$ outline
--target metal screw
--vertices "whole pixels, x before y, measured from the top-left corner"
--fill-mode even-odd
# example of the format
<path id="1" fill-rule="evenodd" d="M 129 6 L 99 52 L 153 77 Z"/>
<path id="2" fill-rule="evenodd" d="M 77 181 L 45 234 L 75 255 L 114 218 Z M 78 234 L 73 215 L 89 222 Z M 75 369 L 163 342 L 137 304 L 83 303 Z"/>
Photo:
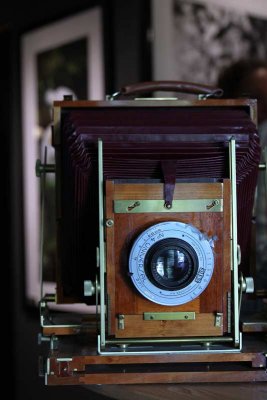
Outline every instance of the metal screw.
<path id="1" fill-rule="evenodd" d="M 112 219 L 108 219 L 106 222 L 106 226 L 108 227 L 112 227 L 114 225 L 114 221 Z"/>
<path id="2" fill-rule="evenodd" d="M 121 344 L 118 346 L 122 349 L 120 350 L 126 351 L 128 347 L 128 345 L 126 344 Z"/>
<path id="3" fill-rule="evenodd" d="M 165 202 L 164 207 L 168 209 L 171 209 L 172 208 L 172 204 L 168 202 Z"/>
<path id="4" fill-rule="evenodd" d="M 139 202 L 141 201 L 137 201 L 131 205 L 127 207 L 127 211 L 131 211 L 135 208 L 139 206 L 140 206 L 141 203 Z"/>

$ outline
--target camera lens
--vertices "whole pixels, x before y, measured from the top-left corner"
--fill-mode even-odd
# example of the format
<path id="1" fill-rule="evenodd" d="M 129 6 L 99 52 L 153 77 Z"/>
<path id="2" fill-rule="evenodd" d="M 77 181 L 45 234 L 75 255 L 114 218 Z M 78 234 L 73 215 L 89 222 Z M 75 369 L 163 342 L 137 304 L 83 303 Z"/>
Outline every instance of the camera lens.
<path id="1" fill-rule="evenodd" d="M 198 268 L 198 259 L 195 250 L 186 242 L 180 239 L 172 238 L 168 238 L 159 241 L 152 246 L 147 253 L 145 259 L 145 272 L 149 280 L 158 287 L 166 290 L 176 290 L 181 289 L 189 284 L 196 276 Z"/>
<path id="2" fill-rule="evenodd" d="M 214 268 L 214 261 L 213 248 L 206 234 L 201 232 L 194 226 L 177 221 L 165 221 L 153 225 L 146 229 L 138 236 L 134 242 L 129 255 L 129 267 L 130 277 L 135 287 L 144 297 L 153 302 L 158 304 L 170 306 L 184 304 L 197 298 L 206 288 L 211 280 Z"/>

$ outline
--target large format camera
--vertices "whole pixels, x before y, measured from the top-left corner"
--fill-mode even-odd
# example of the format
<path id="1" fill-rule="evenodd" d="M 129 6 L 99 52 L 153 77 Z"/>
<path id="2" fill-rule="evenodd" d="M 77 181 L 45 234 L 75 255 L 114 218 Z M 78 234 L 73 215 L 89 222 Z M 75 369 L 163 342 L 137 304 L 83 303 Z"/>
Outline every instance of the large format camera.
<path id="1" fill-rule="evenodd" d="M 211 362 L 217 363 L 217 373 L 205 370 L 209 377 L 204 379 L 226 381 L 232 372 L 231 380 L 266 380 L 263 342 L 252 349 L 242 346 L 242 326 L 240 316 L 242 294 L 253 292 L 253 279 L 248 277 L 251 267 L 252 215 L 260 156 L 259 138 L 256 127 L 256 102 L 252 100 L 218 100 L 221 90 L 213 88 L 180 82 L 153 82 L 124 88 L 124 93 L 120 93 L 105 101 L 77 101 L 67 100 L 55 103 L 54 114 L 53 141 L 56 151 L 56 179 L 58 239 L 57 288 L 56 296 L 58 304 L 83 303 L 88 304 L 88 314 L 75 323 L 60 323 L 47 317 L 48 307 L 51 296 L 45 296 L 41 301 L 43 335 L 51 338 L 51 351 L 46 372 L 48 383 L 111 383 L 116 375 L 117 383 L 127 383 L 127 372 L 121 382 L 118 370 L 108 375 L 85 371 L 87 367 L 100 366 L 136 365 L 151 364 L 146 382 L 180 382 L 176 367 L 191 362 L 199 366 Z M 203 94 L 198 100 L 146 99 L 125 100 L 120 97 L 152 90 L 177 90 Z M 164 363 L 172 363 L 173 370 L 167 376 L 158 369 L 151 379 L 151 367 Z M 240 370 L 230 363 L 249 364 L 246 375 Z M 193 379 L 186 369 L 182 380 Z M 228 366 L 228 374 L 224 374 L 223 360 Z M 82 335 L 86 347 L 82 347 L 79 339 Z"/>

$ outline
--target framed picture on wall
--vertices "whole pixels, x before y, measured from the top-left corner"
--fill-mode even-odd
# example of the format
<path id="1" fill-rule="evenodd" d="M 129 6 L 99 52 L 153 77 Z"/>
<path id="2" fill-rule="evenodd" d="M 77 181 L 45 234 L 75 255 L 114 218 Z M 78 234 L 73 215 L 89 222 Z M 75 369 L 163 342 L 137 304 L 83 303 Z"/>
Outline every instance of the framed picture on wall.
<path id="1" fill-rule="evenodd" d="M 63 100 L 64 95 L 72 95 L 73 99 L 90 99 L 99 100 L 104 98 L 104 71 L 102 21 L 101 8 L 95 7 L 88 10 L 63 19 L 24 34 L 21 39 L 21 66 L 22 102 L 23 158 L 24 217 L 25 232 L 24 237 L 25 246 L 26 294 L 27 300 L 35 305 L 39 302 L 41 291 L 41 277 L 43 281 L 43 293 L 55 293 L 55 285 L 56 241 L 55 230 L 55 179 L 54 174 L 46 174 L 45 211 L 44 224 L 41 228 L 41 217 L 40 206 L 41 202 L 40 181 L 35 174 L 35 166 L 37 158 L 43 160 L 46 152 L 46 161 L 49 165 L 54 163 L 54 150 L 51 143 L 51 125 L 53 100 Z M 44 270 L 41 274 L 41 265 Z"/>
<path id="2" fill-rule="evenodd" d="M 153 79 L 158 80 L 171 80 L 195 82 L 201 84 L 216 85 L 218 76 L 221 70 L 236 61 L 244 58 L 261 59 L 267 59 L 267 13 L 266 0 L 256 0 L 252 2 L 248 0 L 225 0 L 222 4 L 216 0 L 162 0 L 152 0 L 153 52 Z"/>

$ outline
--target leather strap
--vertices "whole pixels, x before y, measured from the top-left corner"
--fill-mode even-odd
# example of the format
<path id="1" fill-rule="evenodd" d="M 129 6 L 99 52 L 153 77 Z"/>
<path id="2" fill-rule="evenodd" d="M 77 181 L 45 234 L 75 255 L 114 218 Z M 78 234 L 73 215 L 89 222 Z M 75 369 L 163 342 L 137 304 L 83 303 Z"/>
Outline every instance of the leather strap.
<path id="1" fill-rule="evenodd" d="M 164 179 L 164 193 L 165 207 L 169 209 L 170 208 L 172 207 L 172 203 L 173 199 L 176 180 L 176 160 L 163 160 L 165 161 L 161 161 L 161 165 Z"/>

